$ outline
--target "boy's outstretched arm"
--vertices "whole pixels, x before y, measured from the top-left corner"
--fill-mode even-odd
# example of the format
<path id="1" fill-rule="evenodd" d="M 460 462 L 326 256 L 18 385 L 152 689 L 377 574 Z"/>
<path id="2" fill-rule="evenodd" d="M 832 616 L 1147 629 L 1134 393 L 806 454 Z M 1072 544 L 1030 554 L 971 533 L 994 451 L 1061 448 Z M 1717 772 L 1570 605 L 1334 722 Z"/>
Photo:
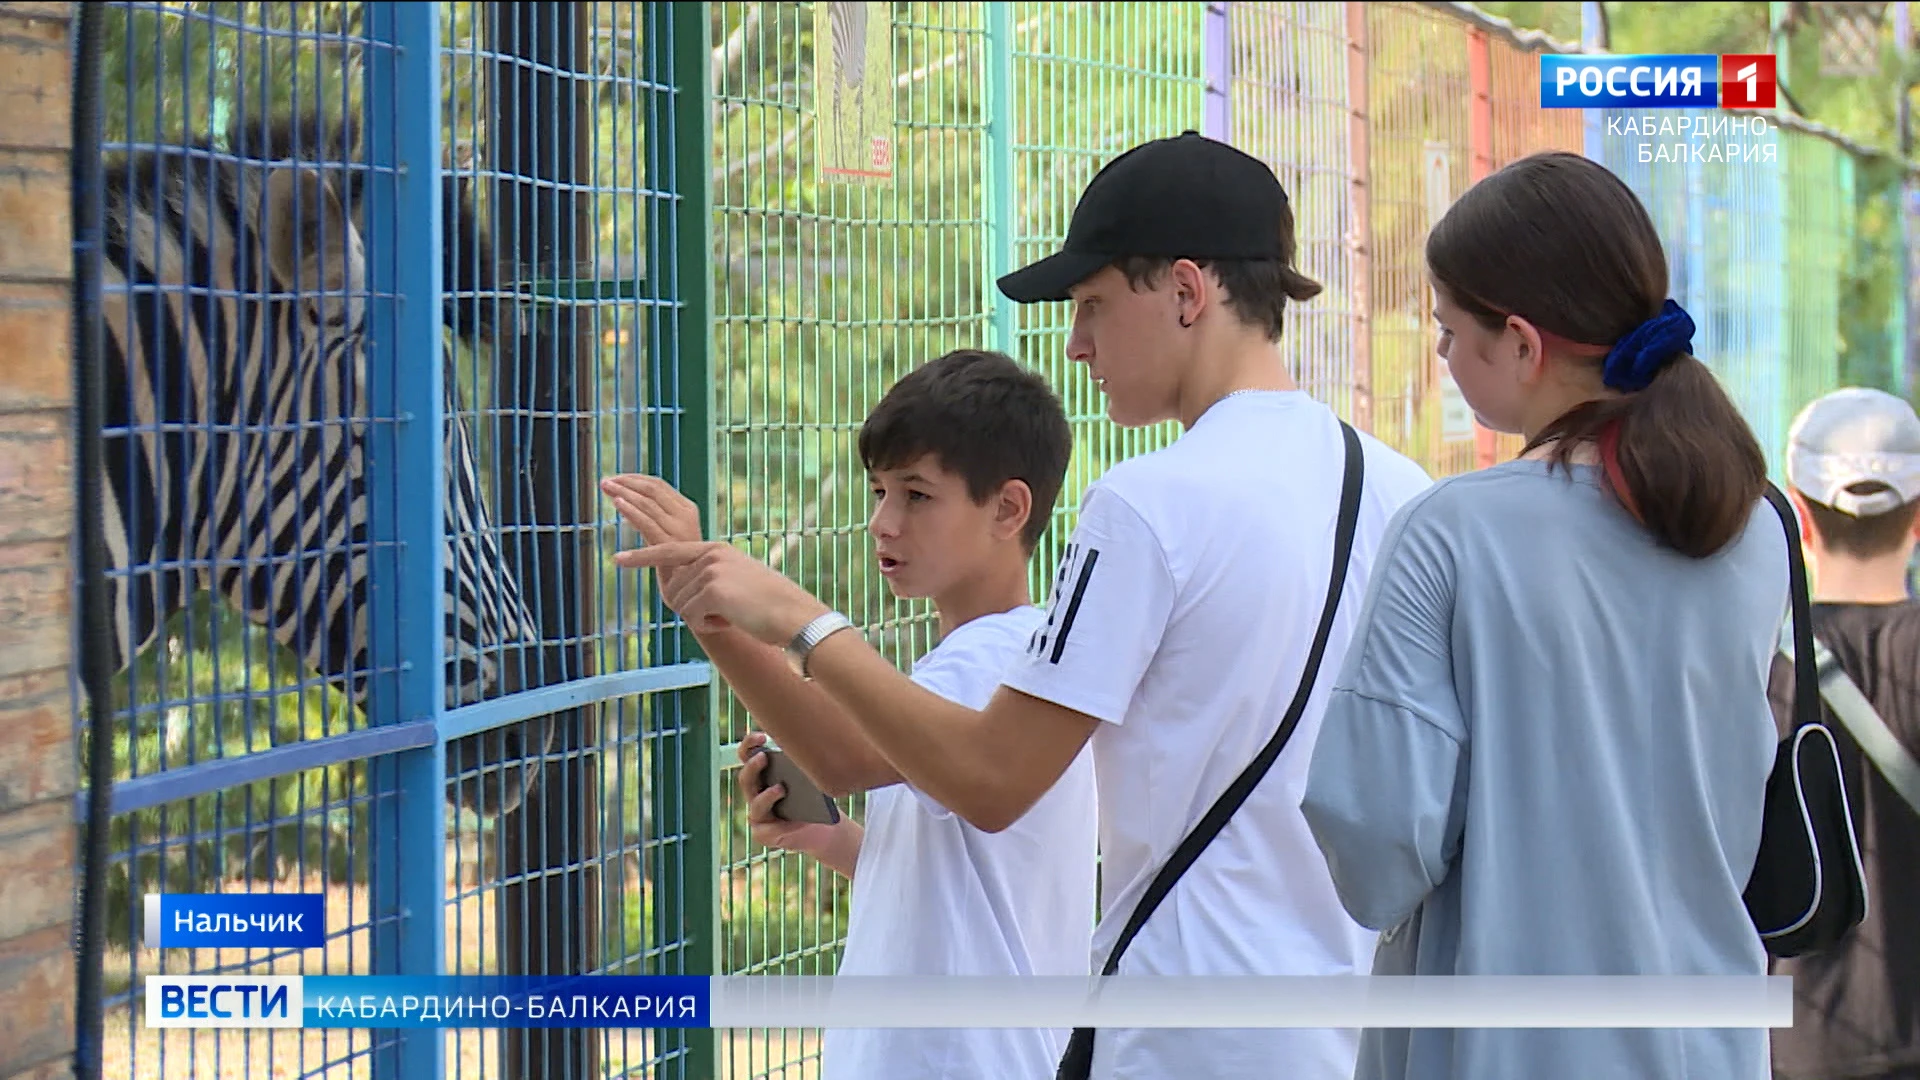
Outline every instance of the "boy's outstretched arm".
<path id="1" fill-rule="evenodd" d="M 914 683 L 855 634 L 837 633 L 820 642 L 809 661 L 814 685 L 828 692 L 876 749 L 914 786 L 982 831 L 1000 832 L 1018 820 L 1063 776 L 1100 723 L 1094 717 L 1002 687 L 983 712 L 950 701 Z M 671 542 L 616 554 L 615 564 L 629 568 L 651 567 L 661 574 L 662 597 L 692 625 L 707 631 L 731 628 L 769 646 L 788 641 L 828 607 L 782 575 L 726 543 Z"/>
<path id="2" fill-rule="evenodd" d="M 829 796 L 838 797 L 900 783 L 901 776 L 831 696 L 795 675 L 781 647 L 764 643 L 735 630 L 689 624 L 705 653 L 754 719 Z M 693 503 L 659 478 L 642 475 L 621 475 L 602 480 L 602 490 L 648 545 L 701 540 L 698 510 Z"/>

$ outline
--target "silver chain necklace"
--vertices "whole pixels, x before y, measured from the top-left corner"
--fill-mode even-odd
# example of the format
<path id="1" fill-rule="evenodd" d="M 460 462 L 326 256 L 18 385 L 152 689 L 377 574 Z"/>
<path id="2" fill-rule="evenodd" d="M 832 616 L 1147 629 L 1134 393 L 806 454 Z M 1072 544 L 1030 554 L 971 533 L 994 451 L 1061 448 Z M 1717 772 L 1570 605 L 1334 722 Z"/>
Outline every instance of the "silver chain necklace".
<path id="1" fill-rule="evenodd" d="M 1272 391 L 1256 388 L 1246 388 L 1226 393 L 1210 405 L 1205 412 L 1210 412 L 1221 403 L 1231 398 L 1248 394 L 1273 392 Z"/>

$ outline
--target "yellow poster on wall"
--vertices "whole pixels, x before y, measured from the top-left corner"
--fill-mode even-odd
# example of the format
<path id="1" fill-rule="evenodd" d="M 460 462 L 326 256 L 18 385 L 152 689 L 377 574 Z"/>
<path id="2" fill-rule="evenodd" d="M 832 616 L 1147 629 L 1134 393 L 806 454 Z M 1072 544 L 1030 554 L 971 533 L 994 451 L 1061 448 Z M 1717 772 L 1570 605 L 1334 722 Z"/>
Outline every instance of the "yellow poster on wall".
<path id="1" fill-rule="evenodd" d="M 816 104 L 816 150 L 822 182 L 887 183 L 893 179 L 894 83 L 890 3 L 858 2 L 816 2 L 814 80 Z"/>

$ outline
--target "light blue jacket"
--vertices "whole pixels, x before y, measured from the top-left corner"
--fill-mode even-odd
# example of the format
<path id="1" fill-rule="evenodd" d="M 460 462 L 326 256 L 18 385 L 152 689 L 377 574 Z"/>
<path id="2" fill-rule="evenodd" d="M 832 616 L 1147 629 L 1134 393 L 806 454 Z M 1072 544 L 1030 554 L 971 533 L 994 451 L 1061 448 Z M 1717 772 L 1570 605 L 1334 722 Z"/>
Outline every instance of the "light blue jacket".
<path id="1" fill-rule="evenodd" d="M 1403 508 L 1385 539 L 1353 645 L 1346 655 L 1313 756 L 1303 809 L 1350 915 L 1376 931 L 1408 926 L 1385 936 L 1375 963 L 1381 973 L 1488 975 L 1765 975 L 1766 957 L 1740 899 L 1758 848 L 1764 790 L 1777 743 L 1765 685 L 1789 593 L 1784 530 L 1770 505 L 1759 503 L 1744 535 L 1715 556 L 1696 561 L 1662 548 L 1600 489 L 1597 469 L 1518 461 L 1443 481 Z M 1762 1080 L 1769 1074 L 1766 1030 L 1425 1029 L 1366 1032 L 1356 1076 L 1368 1080 Z"/>

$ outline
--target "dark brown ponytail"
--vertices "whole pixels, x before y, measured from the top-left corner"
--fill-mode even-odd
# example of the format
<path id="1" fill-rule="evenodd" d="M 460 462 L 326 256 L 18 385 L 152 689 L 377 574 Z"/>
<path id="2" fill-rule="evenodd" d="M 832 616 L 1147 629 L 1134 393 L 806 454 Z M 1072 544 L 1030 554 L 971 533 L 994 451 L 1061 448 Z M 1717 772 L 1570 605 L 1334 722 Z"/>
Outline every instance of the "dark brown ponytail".
<path id="1" fill-rule="evenodd" d="M 1428 269 L 1451 300 L 1490 329 L 1502 328 L 1508 314 L 1520 315 L 1542 330 L 1572 342 L 1611 346 L 1669 313 L 1666 256 L 1651 220 L 1633 191 L 1602 166 L 1576 154 L 1547 153 L 1519 160 L 1470 188 L 1434 228 L 1427 242 Z M 1766 487 L 1765 455 L 1747 423 L 1707 367 L 1687 351 L 1649 351 L 1630 393 L 1578 406 L 1533 437 L 1528 449 L 1547 444 L 1551 461 L 1565 466 L 1582 444 L 1599 448 L 1609 490 L 1662 544 L 1696 559 L 1716 553 L 1742 533 Z M 1598 370 L 1607 362 L 1597 357 L 1588 361 Z"/>
<path id="2" fill-rule="evenodd" d="M 1764 491 L 1766 468 L 1763 452 L 1747 424 L 1708 368 L 1693 356 L 1683 354 L 1663 368 L 1646 388 L 1615 399 L 1587 403 L 1556 420 L 1533 441 L 1534 446 L 1552 440 L 1548 459 L 1563 464 L 1584 440 L 1596 442 L 1610 491 L 1663 544 L 1696 559 L 1712 555 L 1741 534 Z"/>

